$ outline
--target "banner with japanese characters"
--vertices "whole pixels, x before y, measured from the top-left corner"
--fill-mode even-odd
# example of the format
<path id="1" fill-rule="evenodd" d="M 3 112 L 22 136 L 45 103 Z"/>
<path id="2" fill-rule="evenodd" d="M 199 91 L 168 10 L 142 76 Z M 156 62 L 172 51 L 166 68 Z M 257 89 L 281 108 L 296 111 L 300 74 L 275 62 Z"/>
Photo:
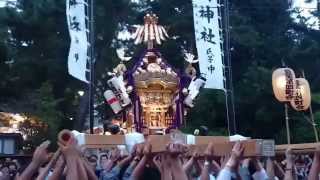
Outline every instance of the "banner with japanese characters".
<path id="1" fill-rule="evenodd" d="M 193 5 L 194 23 L 196 43 L 198 54 L 200 71 L 207 79 L 206 83 L 205 88 L 218 89 L 225 90 L 224 83 L 224 75 L 223 52 L 223 45 L 221 25 L 221 16 L 218 11 L 220 7 L 216 0 L 193 0 Z"/>
<path id="2" fill-rule="evenodd" d="M 82 81 L 88 82 L 86 75 L 87 71 L 88 51 L 88 29 L 86 23 L 87 19 L 86 13 L 87 3 L 83 0 L 66 0 L 66 10 L 67 22 L 71 41 L 68 59 L 68 68 L 69 74 Z"/>

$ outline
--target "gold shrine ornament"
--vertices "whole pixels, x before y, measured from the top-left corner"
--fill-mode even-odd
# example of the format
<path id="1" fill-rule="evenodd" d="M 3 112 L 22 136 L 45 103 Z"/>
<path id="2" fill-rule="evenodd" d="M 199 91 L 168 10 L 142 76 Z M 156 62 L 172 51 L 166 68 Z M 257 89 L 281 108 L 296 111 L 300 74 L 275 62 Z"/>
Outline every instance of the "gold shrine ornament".
<path id="1" fill-rule="evenodd" d="M 135 44 L 139 44 L 143 42 L 147 43 L 148 42 L 150 43 L 155 42 L 160 45 L 162 40 L 163 41 L 170 37 L 164 27 L 158 24 L 158 17 L 154 14 L 147 14 L 144 18 L 144 25 L 139 26 L 133 36 L 133 39 L 135 39 Z"/>
<path id="2" fill-rule="evenodd" d="M 309 84 L 307 80 L 303 78 L 298 78 L 294 81 L 296 82 L 296 87 L 294 93 L 294 97 L 290 102 L 291 106 L 297 111 L 304 111 L 308 109 L 310 107 L 311 103 L 311 93 Z"/>
<path id="3" fill-rule="evenodd" d="M 293 99 L 294 95 L 294 91 L 296 86 L 295 75 L 294 71 L 292 69 L 288 68 L 279 68 L 274 71 L 272 75 L 272 81 L 273 91 L 275 96 L 278 101 L 283 102 L 289 102 Z"/>

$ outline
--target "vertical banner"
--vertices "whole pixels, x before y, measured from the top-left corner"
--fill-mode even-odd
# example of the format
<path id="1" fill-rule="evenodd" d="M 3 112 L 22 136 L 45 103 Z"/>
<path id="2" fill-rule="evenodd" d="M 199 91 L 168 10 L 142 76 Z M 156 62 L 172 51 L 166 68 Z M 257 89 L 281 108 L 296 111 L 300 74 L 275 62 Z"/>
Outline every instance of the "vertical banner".
<path id="1" fill-rule="evenodd" d="M 216 0 L 193 0 L 193 5 L 194 23 L 196 43 L 198 54 L 200 70 L 202 74 L 204 74 L 207 80 L 204 88 L 219 89 L 225 90 L 224 84 L 224 66 L 222 58 L 223 54 L 223 45 L 221 23 L 221 18 L 218 9 L 220 7 Z"/>
<path id="2" fill-rule="evenodd" d="M 66 10 L 67 22 L 71 41 L 68 59 L 68 68 L 69 74 L 80 80 L 89 83 L 86 77 L 87 67 L 88 55 L 87 57 L 88 45 L 87 26 L 86 21 L 87 17 L 86 12 L 87 3 L 83 0 L 66 0 Z"/>

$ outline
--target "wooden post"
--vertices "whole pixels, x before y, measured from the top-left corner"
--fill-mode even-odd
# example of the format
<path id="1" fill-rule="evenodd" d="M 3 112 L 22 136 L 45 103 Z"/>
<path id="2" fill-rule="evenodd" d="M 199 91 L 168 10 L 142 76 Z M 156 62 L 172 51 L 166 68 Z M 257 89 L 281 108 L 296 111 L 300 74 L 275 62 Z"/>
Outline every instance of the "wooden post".
<path id="1" fill-rule="evenodd" d="M 313 129 L 315 136 L 316 142 L 319 142 L 319 139 L 317 130 L 316 125 L 317 125 L 314 120 L 314 116 L 311 104 L 309 108 L 311 122 L 312 122 Z"/>
<path id="2" fill-rule="evenodd" d="M 285 118 L 286 124 L 287 138 L 287 144 L 291 144 L 290 131 L 289 122 L 288 109 L 288 105 L 289 104 L 285 103 Z"/>
<path id="3" fill-rule="evenodd" d="M 312 107 L 312 103 L 311 102 L 309 109 L 311 122 L 313 127 L 314 134 L 315 136 L 316 142 L 319 142 L 318 132 L 317 131 L 316 124 L 314 120 L 314 116 Z M 303 69 L 302 71 L 302 75 L 304 79 L 305 78 L 305 74 Z"/>

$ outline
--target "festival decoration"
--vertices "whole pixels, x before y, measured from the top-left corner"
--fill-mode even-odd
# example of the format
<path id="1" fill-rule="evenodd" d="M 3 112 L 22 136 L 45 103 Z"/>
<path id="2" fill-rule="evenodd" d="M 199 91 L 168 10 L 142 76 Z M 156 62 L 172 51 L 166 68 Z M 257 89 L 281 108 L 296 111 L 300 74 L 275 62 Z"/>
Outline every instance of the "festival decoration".
<path id="1" fill-rule="evenodd" d="M 158 17 L 154 14 L 147 14 L 144 18 L 145 23 L 144 24 L 144 25 L 139 26 L 135 33 L 133 37 L 135 40 L 135 44 L 139 44 L 143 42 L 147 43 L 147 42 L 152 43 L 155 41 L 156 43 L 160 45 L 162 40 L 163 41 L 170 37 L 169 36 L 164 27 L 160 25 L 158 25 Z M 151 48 L 154 45 L 148 44 L 148 48 Z M 151 47 L 149 47 L 149 45 L 151 45 Z"/>
<path id="2" fill-rule="evenodd" d="M 196 43 L 199 60 L 200 71 L 206 79 L 205 88 L 225 90 L 225 78 L 224 74 L 223 53 L 223 44 L 221 16 L 219 9 L 221 4 L 218 4 L 217 0 L 193 0 L 194 27 L 195 31 Z"/>
<path id="3" fill-rule="evenodd" d="M 130 61 L 131 59 L 131 57 L 126 57 L 125 54 L 125 49 L 123 48 L 118 49 L 116 51 L 117 55 L 121 61 L 121 62 L 126 61 Z"/>
<path id="4" fill-rule="evenodd" d="M 115 113 L 117 113 L 121 111 L 123 109 L 118 107 L 118 102 L 119 102 L 122 107 L 124 107 L 132 103 L 129 97 L 129 94 L 132 90 L 132 86 L 131 86 L 126 87 L 126 85 L 124 81 L 124 74 L 127 70 L 127 69 L 124 63 L 125 61 L 129 61 L 132 57 L 125 57 L 125 54 L 124 49 L 117 49 L 117 54 L 120 60 L 121 60 L 117 67 L 113 69 L 113 72 L 109 72 L 108 75 L 113 77 L 106 82 L 113 91 L 115 93 L 113 94 L 110 93 L 112 92 L 106 91 L 104 95 L 107 100 L 107 97 L 112 99 L 112 103 L 114 103 L 111 105 L 108 100 L 108 103 L 112 108 Z M 120 101 L 116 101 L 115 101 L 113 99 L 116 99 Z M 113 95 L 117 97 L 115 98 L 113 96 Z"/>
<path id="5" fill-rule="evenodd" d="M 311 95 L 310 88 L 309 84 L 307 80 L 303 78 L 297 78 L 296 80 L 295 78 L 296 86 L 296 87 L 294 91 L 294 95 L 292 100 L 290 102 L 291 106 L 297 111 L 303 111 L 307 110 L 310 106 L 311 102 Z"/>
<path id="6" fill-rule="evenodd" d="M 120 102 L 119 100 L 111 90 L 107 90 L 104 92 L 104 96 L 106 100 L 106 101 L 110 106 L 115 114 L 119 113 L 122 109 L 121 104 L 120 106 Z"/>
<path id="7" fill-rule="evenodd" d="M 191 65 L 197 63 L 199 62 L 198 58 L 197 60 L 194 59 L 194 55 L 190 53 L 185 53 L 185 61 L 188 62 L 188 65 L 185 71 L 185 73 L 191 77 L 192 79 L 195 75 L 196 77 L 196 69 Z"/>
<path id="8" fill-rule="evenodd" d="M 187 68 L 186 68 L 185 72 L 191 79 L 191 81 L 188 87 L 183 89 L 183 93 L 186 97 L 183 103 L 189 107 L 194 107 L 193 101 L 197 96 L 199 92 L 200 88 L 201 88 L 205 85 L 206 81 L 206 78 L 201 76 L 197 77 L 197 73 L 196 69 L 191 65 L 199 62 L 198 58 L 197 60 L 194 59 L 194 55 L 190 53 L 185 53 L 185 61 L 188 62 Z"/>
<path id="9" fill-rule="evenodd" d="M 292 69 L 288 68 L 278 68 L 273 72 L 272 77 L 272 85 L 274 94 L 277 100 L 281 102 L 284 102 L 285 112 L 285 117 L 287 136 L 287 143 L 291 145 L 290 130 L 289 123 L 288 106 L 287 102 L 288 103 L 293 99 L 294 95 L 294 90 L 296 86 L 295 75 L 294 71 Z"/>
<path id="10" fill-rule="evenodd" d="M 132 58 L 126 57 L 124 49 L 118 49 L 117 52 L 120 62 L 113 71 L 108 73 L 112 77 L 106 82 L 110 88 L 104 94 L 107 102 L 111 107 L 115 114 L 122 114 L 122 121 L 118 124 L 129 133 L 137 131 L 147 134 L 163 134 L 167 132 L 171 129 L 175 129 L 181 126 L 186 115 L 185 110 L 194 106 L 194 99 L 198 96 L 200 89 L 204 86 L 206 81 L 204 77 L 199 76 L 192 64 L 198 63 L 198 60 L 194 60 L 194 55 L 186 52 L 185 59 L 189 64 L 185 72 L 191 71 L 188 73 L 180 73 L 168 64 L 160 51 L 154 48 L 154 44 L 159 44 L 169 37 L 164 27 L 158 24 L 158 17 L 154 14 L 147 14 L 144 19 L 144 24 L 138 28 L 134 36 L 136 43 L 143 43 L 147 44 L 147 48 L 142 54 L 139 59 L 137 59 L 132 68 L 127 69 L 124 63 Z"/>
<path id="11" fill-rule="evenodd" d="M 107 82 L 109 86 L 110 87 L 112 88 L 116 95 L 118 95 L 121 103 L 119 104 L 124 107 L 130 104 L 131 102 L 128 92 L 130 92 L 130 89 L 132 88 L 126 88 L 125 85 L 123 78 L 123 75 L 119 74 L 121 75 L 116 75 L 109 80 Z"/>
<path id="12" fill-rule="evenodd" d="M 80 80 L 88 83 L 86 76 L 87 72 L 88 50 L 89 43 L 88 42 L 88 37 L 87 33 L 88 27 L 86 22 L 88 18 L 86 14 L 87 3 L 83 0 L 71 1 L 73 0 L 66 0 L 66 8 L 67 22 L 71 41 L 69 53 L 68 58 L 68 68 L 69 74 Z"/>
<path id="13" fill-rule="evenodd" d="M 197 96 L 199 94 L 200 88 L 202 88 L 205 84 L 206 83 L 206 79 L 204 77 L 200 77 L 198 78 L 194 77 L 189 85 L 188 90 L 188 96 L 185 98 L 184 103 L 185 104 L 189 107 L 194 107 L 193 101 Z"/>
<path id="14" fill-rule="evenodd" d="M 274 94 L 278 101 L 283 102 L 289 102 L 293 99 L 294 95 L 294 90 L 296 86 L 295 78 L 295 74 L 293 70 L 289 68 L 279 68 L 274 71 L 272 75 L 272 82 L 273 90 Z"/>

